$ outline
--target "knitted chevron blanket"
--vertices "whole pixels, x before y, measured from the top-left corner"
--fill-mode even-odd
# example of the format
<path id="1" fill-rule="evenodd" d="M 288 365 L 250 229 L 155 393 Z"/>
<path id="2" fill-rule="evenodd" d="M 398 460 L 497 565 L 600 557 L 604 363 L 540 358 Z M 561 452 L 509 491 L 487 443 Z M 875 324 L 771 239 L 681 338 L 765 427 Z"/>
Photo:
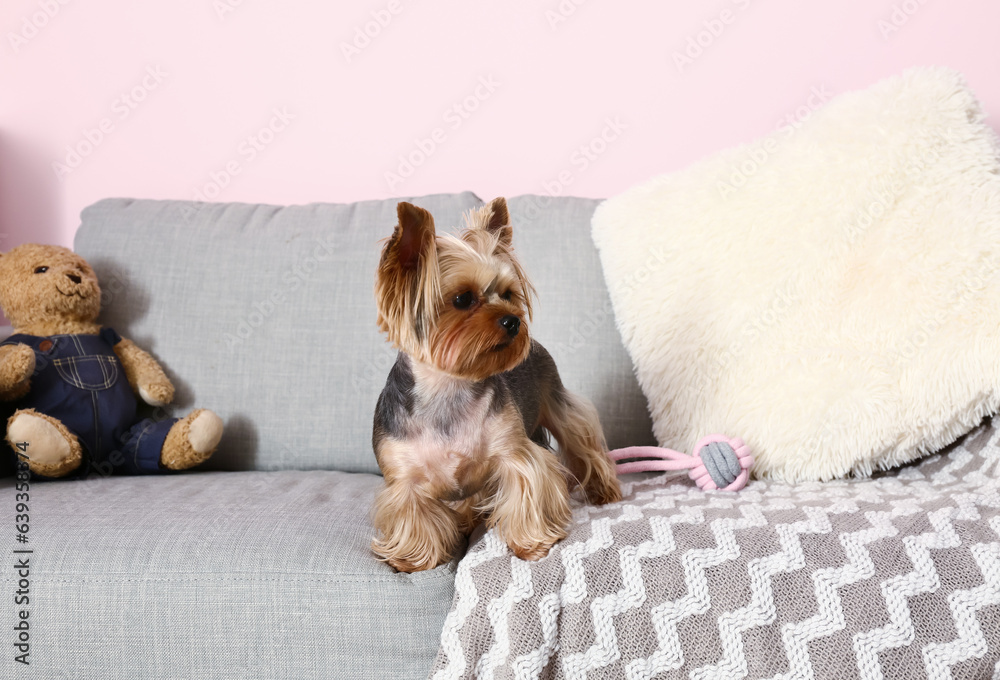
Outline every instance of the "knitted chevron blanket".
<path id="1" fill-rule="evenodd" d="M 623 485 L 624 501 L 605 507 L 576 506 L 571 534 L 540 562 L 517 560 L 492 531 L 475 540 L 458 566 L 453 604 L 444 626 L 432 678 L 984 678 L 1000 676 L 1000 438 L 990 419 L 942 453 L 874 478 L 797 485 L 755 480 L 740 492 L 703 492 L 683 477 L 637 476 Z"/>

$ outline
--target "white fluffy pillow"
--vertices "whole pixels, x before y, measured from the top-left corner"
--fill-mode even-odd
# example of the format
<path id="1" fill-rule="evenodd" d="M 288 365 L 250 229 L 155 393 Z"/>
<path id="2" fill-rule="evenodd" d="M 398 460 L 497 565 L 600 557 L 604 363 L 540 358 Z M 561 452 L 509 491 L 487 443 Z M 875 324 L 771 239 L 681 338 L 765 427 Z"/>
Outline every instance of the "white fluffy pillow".
<path id="1" fill-rule="evenodd" d="M 715 155 L 682 171 L 653 179 L 599 205 L 592 226 L 620 330 L 649 403 L 656 436 L 662 445 L 688 451 L 702 435 L 719 432 L 745 439 L 756 457 L 755 474 L 789 481 L 832 478 L 896 466 L 947 445 L 998 408 L 1000 369 L 1000 169 L 997 138 L 960 75 L 945 69 L 921 67 L 879 83 L 865 91 L 837 96 L 796 129 L 784 128 L 756 142 Z"/>

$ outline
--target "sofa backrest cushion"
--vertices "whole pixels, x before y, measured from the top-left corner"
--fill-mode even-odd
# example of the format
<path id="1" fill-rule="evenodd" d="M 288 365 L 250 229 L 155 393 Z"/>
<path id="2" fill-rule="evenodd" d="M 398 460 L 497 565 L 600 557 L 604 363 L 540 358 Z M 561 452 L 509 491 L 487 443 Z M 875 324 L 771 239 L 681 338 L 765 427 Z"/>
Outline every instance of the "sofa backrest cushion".
<path id="1" fill-rule="evenodd" d="M 390 235 L 396 220 L 396 199 L 345 204 L 314 204 L 288 207 L 107 198 L 85 209 L 74 245 L 100 276 L 105 301 L 101 321 L 157 356 L 177 388 L 172 413 L 206 406 L 224 419 L 227 429 L 218 452 L 204 467 L 229 470 L 334 469 L 351 472 L 378 472 L 371 448 L 372 413 L 395 353 L 376 330 L 372 287 L 382 239 Z M 612 445 L 652 442 L 650 421 L 628 358 L 618 337 L 589 226 L 596 200 L 522 197 L 510 201 L 516 247 L 540 291 L 534 334 L 554 355 L 568 387 L 596 401 Z M 407 199 L 431 211 L 440 230 L 461 226 L 463 213 L 482 204 L 472 192 Z"/>

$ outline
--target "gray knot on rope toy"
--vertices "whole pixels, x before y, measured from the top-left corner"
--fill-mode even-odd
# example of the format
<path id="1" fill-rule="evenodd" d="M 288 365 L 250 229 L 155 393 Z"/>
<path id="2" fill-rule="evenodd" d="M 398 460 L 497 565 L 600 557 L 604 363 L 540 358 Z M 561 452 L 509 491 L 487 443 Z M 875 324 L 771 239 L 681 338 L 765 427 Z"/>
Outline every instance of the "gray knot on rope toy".
<path id="1" fill-rule="evenodd" d="M 724 488 L 735 482 L 742 469 L 736 452 L 728 442 L 716 441 L 709 443 L 701 448 L 699 455 L 707 471 L 718 488 Z"/>
<path id="2" fill-rule="evenodd" d="M 690 478 L 703 490 L 716 490 L 737 491 L 745 486 L 748 480 L 753 459 L 748 448 L 742 439 L 716 434 L 702 438 L 694 448 L 695 454 L 690 456 L 684 453 L 665 448 L 641 446 L 618 449 L 608 452 L 609 457 L 616 461 L 631 461 L 617 463 L 618 474 L 649 471 L 664 471 L 688 469 Z M 655 460 L 630 460 L 651 458 Z"/>

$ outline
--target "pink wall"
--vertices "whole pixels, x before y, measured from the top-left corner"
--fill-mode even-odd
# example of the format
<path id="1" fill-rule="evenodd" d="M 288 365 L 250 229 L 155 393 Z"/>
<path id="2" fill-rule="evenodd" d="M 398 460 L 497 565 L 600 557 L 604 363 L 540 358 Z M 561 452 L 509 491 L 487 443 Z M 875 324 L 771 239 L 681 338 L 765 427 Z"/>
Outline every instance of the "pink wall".
<path id="1" fill-rule="evenodd" d="M 1000 4 L 993 0 L 850 0 L 818 3 L 798 0 L 725 0 L 661 3 L 584 0 L 296 2 L 256 0 L 178 0 L 156 3 L 115 0 L 5 0 L 0 48 L 0 250 L 28 240 L 70 244 L 82 207 L 105 196 L 119 196 L 283 203 L 341 201 L 470 189 L 485 197 L 530 192 L 604 196 L 770 130 L 833 93 L 857 89 L 912 65 L 942 64 L 962 71 L 993 117 L 1000 113 Z M 400 156 L 413 156 L 415 168 L 400 167 Z"/>

